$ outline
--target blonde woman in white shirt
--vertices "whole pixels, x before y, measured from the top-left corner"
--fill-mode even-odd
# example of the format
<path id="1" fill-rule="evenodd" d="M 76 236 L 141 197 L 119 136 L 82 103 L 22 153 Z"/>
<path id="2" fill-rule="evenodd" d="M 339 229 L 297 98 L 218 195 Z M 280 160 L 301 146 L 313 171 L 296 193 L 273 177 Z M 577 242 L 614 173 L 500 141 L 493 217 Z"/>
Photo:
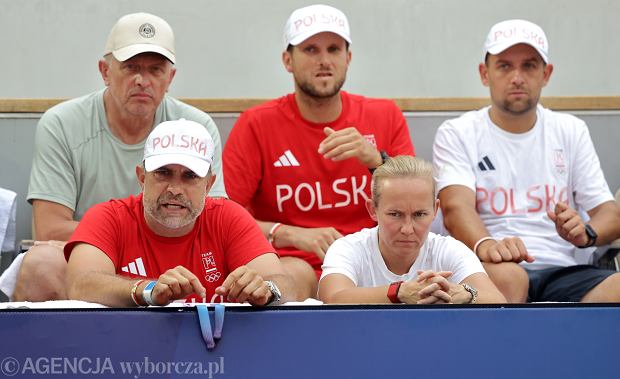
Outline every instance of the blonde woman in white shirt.
<path id="1" fill-rule="evenodd" d="M 366 204 L 370 216 L 379 224 L 375 227 L 352 234 L 335 241 L 327 252 L 323 266 L 323 272 L 319 285 L 319 298 L 326 303 L 397 303 L 420 304 L 451 303 L 502 303 L 506 300 L 488 277 L 475 254 L 462 243 L 452 238 L 429 233 L 430 227 L 439 206 L 435 194 L 431 163 L 411 156 L 399 156 L 391 159 L 374 171 L 372 182 L 372 197 Z"/>

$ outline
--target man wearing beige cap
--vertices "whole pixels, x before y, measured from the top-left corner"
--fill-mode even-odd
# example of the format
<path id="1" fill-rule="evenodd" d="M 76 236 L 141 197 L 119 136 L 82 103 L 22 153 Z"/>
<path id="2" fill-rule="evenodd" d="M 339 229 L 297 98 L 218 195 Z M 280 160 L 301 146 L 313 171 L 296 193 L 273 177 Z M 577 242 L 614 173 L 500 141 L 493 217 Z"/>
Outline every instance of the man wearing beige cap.
<path id="1" fill-rule="evenodd" d="M 144 147 L 144 160 L 134 168 L 143 193 L 95 205 L 89 209 L 64 248 L 68 260 L 67 285 L 69 298 L 118 307 L 165 305 L 175 300 L 210 302 L 221 295 L 228 301 L 248 302 L 253 305 L 277 304 L 290 298 L 291 281 L 284 272 L 279 259 L 253 219 L 244 208 L 225 198 L 212 198 L 207 195 L 216 178 L 211 172 L 214 154 L 214 141 L 202 124 L 189 120 L 163 121 L 149 134 Z"/>
<path id="2" fill-rule="evenodd" d="M 221 145 L 218 131 L 212 119 L 203 112 L 166 95 L 175 74 L 174 64 L 176 60 L 173 31 L 166 21 L 152 14 L 136 13 L 121 17 L 109 33 L 102 59 L 97 63 L 106 88 L 85 96 L 62 103 L 50 109 L 42 116 L 37 129 L 34 156 L 27 199 L 32 203 L 35 238 L 39 241 L 66 241 L 86 211 L 93 205 L 111 199 L 139 193 L 140 189 L 133 176 L 135 164 L 141 160 L 145 139 L 154 126 L 163 121 L 184 118 L 201 123 L 213 137 L 215 144 L 215 157 L 213 169 L 217 177 L 209 195 L 216 197 L 225 197 L 221 171 Z M 63 242 L 44 242 L 25 254 L 13 295 L 9 284 L 3 282 L 1 288 L 15 300 L 39 301 L 65 298 L 64 273 L 66 266 L 61 249 Z M 18 273 L 20 258 L 8 272 Z"/>
<path id="3" fill-rule="evenodd" d="M 363 206 L 370 195 L 371 169 L 377 168 L 387 156 L 415 154 L 403 114 L 392 101 L 367 98 L 341 91 L 351 59 L 349 21 L 340 10 L 324 5 L 313 5 L 293 11 L 285 26 L 282 59 L 285 69 L 293 75 L 296 92 L 243 112 L 231 132 L 224 151 L 224 167 L 227 191 L 231 198 L 249 209 L 278 252 L 286 269 L 296 279 L 299 300 L 316 296 L 317 281 L 325 253 L 333 241 L 342 236 L 375 225 Z"/>
<path id="4" fill-rule="evenodd" d="M 586 124 L 574 116 L 545 109 L 539 103 L 541 91 L 551 77 L 554 68 L 549 61 L 547 37 L 539 26 L 525 20 L 509 20 L 496 24 L 491 28 L 484 46 L 485 62 L 478 65 L 482 83 L 490 89 L 491 105 L 480 110 L 467 113 L 457 119 L 447 121 L 438 129 L 434 144 L 434 162 L 437 187 L 446 227 L 453 236 L 461 240 L 477 254 L 490 276 L 509 301 L 516 302 L 528 301 L 620 302 L 620 274 L 586 265 L 594 246 L 606 244 L 620 236 L 620 210 L 615 202 L 605 179 Z"/>

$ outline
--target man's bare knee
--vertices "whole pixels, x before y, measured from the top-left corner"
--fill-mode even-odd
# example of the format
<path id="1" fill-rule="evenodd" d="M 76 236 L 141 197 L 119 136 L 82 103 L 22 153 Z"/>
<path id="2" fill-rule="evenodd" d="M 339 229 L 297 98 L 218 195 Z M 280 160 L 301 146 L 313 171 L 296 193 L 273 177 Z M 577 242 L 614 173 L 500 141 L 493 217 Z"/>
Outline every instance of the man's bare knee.
<path id="1" fill-rule="evenodd" d="M 497 263 L 483 263 L 483 266 L 490 278 L 509 303 L 522 303 L 526 301 L 529 287 L 529 279 L 526 271 L 521 266 L 516 263 L 510 262 Z"/>
<path id="2" fill-rule="evenodd" d="M 297 301 L 303 301 L 311 297 L 316 298 L 318 283 L 315 272 L 312 266 L 302 259 L 294 257 L 282 257 L 281 261 L 285 270 L 294 280 L 297 296 Z"/>
<path id="3" fill-rule="evenodd" d="M 34 301 L 61 300 L 66 299 L 65 276 L 66 268 L 67 264 L 61 247 L 50 245 L 37 245 L 30 249 L 25 255 L 18 274 L 15 290 L 13 297 L 13 301 Z"/>

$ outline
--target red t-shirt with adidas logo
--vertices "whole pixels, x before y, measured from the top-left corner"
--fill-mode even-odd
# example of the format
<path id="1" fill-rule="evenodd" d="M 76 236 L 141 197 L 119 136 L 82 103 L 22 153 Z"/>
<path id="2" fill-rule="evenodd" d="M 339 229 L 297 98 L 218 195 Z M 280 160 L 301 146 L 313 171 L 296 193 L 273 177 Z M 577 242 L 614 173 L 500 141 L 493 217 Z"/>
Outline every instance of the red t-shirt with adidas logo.
<path id="1" fill-rule="evenodd" d="M 295 101 L 295 95 L 291 94 L 250 109 L 242 113 L 227 139 L 223 154 L 224 179 L 227 192 L 231 199 L 246 207 L 258 220 L 269 221 L 310 228 L 332 226 L 345 235 L 376 225 L 365 209 L 365 200 L 370 197 L 371 176 L 369 170 L 355 158 L 337 162 L 326 159 L 318 152 L 319 144 L 327 137 L 322 130 L 327 126 L 339 130 L 353 126 L 371 143 L 391 156 L 402 155 L 414 155 L 414 149 L 406 122 L 399 108 L 392 101 L 381 99 L 371 99 L 341 91 L 343 110 L 338 119 L 328 124 L 317 124 L 303 120 Z M 281 256 L 299 256 L 305 259 L 320 271 L 321 262 L 315 254 L 286 249 L 277 249 Z"/>
<path id="2" fill-rule="evenodd" d="M 197 219 L 193 230 L 185 236 L 172 238 L 156 235 L 147 225 L 143 215 L 142 194 L 124 199 L 114 200 L 91 207 L 80 222 L 65 248 L 65 255 L 68 260 L 74 246 L 78 243 L 84 242 L 99 248 L 113 261 L 117 274 L 132 277 L 144 277 L 156 279 L 167 270 L 180 265 L 188 269 L 197 276 L 207 291 L 207 301 L 211 300 L 216 288 L 223 283 L 228 274 L 238 267 L 246 264 L 260 255 L 274 251 L 248 212 L 233 201 L 221 198 L 215 199 L 207 197 L 204 210 Z"/>

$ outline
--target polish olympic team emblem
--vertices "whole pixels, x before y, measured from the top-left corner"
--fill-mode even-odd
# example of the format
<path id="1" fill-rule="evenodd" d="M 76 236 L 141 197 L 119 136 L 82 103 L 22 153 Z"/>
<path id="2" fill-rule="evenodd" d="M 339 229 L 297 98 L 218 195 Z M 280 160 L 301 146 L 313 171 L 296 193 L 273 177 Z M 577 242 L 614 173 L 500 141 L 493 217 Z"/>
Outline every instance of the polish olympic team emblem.
<path id="1" fill-rule="evenodd" d="M 217 281 L 221 278 L 222 274 L 218 270 L 213 253 L 211 252 L 201 253 L 201 259 L 205 275 L 204 277 L 206 281 L 211 283 Z"/>
<path id="2" fill-rule="evenodd" d="M 214 282 L 218 281 L 221 277 L 221 273 L 219 272 L 214 272 L 205 276 L 205 279 L 209 282 Z"/>
<path id="3" fill-rule="evenodd" d="M 147 38 L 153 38 L 155 35 L 155 30 L 154 26 L 148 23 L 146 23 L 141 25 L 139 29 L 139 33 L 142 37 Z"/>
<path id="4" fill-rule="evenodd" d="M 553 151 L 553 159 L 555 168 L 558 173 L 558 174 L 563 175 L 567 173 L 567 169 L 565 161 L 564 154 L 562 149 L 557 149 Z"/>

